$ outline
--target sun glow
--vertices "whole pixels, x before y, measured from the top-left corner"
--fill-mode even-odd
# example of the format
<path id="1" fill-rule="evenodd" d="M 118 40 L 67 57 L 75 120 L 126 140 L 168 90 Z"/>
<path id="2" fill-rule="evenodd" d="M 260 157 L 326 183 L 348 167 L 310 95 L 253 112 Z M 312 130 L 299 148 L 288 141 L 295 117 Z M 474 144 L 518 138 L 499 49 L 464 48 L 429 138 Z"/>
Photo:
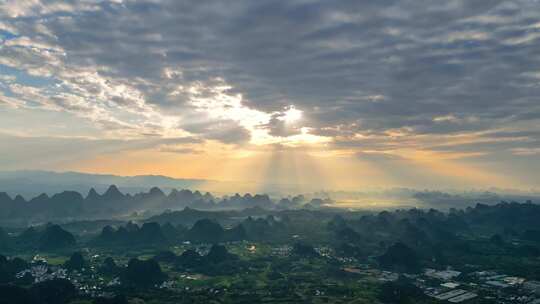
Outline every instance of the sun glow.
<path id="1" fill-rule="evenodd" d="M 309 127 L 302 125 L 303 112 L 292 104 L 280 111 L 266 112 L 251 108 L 244 103 L 243 94 L 235 94 L 231 95 L 229 92 L 232 87 L 226 84 L 223 79 L 215 79 L 218 85 L 212 84 L 201 84 L 185 89 L 191 95 L 191 103 L 198 112 L 204 114 L 210 120 L 215 119 L 235 121 L 240 126 L 246 129 L 250 134 L 250 143 L 257 146 L 280 144 L 291 146 L 295 146 L 306 144 L 326 143 L 330 141 L 330 138 L 322 136 L 311 134 Z M 295 127 L 299 132 L 286 136 L 279 136 L 271 134 L 269 127 L 272 119 L 276 119 L 285 123 L 287 128 Z"/>
<path id="2" fill-rule="evenodd" d="M 298 121 L 302 118 L 303 114 L 303 112 L 302 111 L 297 109 L 292 105 L 284 112 L 284 114 L 282 117 L 283 120 L 287 123 L 293 123 Z"/>

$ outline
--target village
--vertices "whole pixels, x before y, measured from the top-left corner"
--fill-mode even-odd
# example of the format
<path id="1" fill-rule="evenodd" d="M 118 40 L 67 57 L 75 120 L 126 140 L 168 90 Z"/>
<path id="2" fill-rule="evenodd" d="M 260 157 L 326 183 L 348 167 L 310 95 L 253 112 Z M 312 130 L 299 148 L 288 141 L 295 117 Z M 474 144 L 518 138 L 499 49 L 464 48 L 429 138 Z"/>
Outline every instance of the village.
<path id="1" fill-rule="evenodd" d="M 410 281 L 427 296 L 440 303 L 475 303 L 482 299 L 490 300 L 503 304 L 540 304 L 540 282 L 503 274 L 488 270 L 480 270 L 466 273 L 447 267 L 441 270 L 427 268 L 420 273 L 415 274 L 394 272 L 380 269 L 372 264 L 360 263 L 356 258 L 345 258 L 337 256 L 332 248 L 326 246 L 314 247 L 321 259 L 337 261 L 343 272 L 357 277 L 360 282 L 366 281 L 393 282 L 403 279 Z M 16 274 L 17 280 L 37 283 L 55 279 L 67 279 L 76 287 L 80 295 L 92 298 L 112 298 L 123 284 L 118 276 L 102 275 L 98 270 L 102 257 L 98 254 L 87 252 L 88 262 L 85 269 L 68 271 L 63 265 L 49 264 L 45 257 L 38 255 L 33 256 L 28 268 Z M 195 273 L 184 273 L 178 272 L 154 287 L 158 289 L 187 293 L 192 292 L 205 292 L 214 295 L 229 292 L 234 292 L 234 288 L 228 289 L 219 283 L 215 286 L 200 283 L 207 281 L 214 282 L 207 276 Z M 289 245 L 274 245 L 237 242 L 229 244 L 236 252 L 242 251 L 245 259 L 257 254 L 258 248 L 265 248 L 273 258 L 286 259 L 291 256 L 293 248 Z M 324 287 L 314 283 L 313 288 L 308 288 L 314 298 L 322 298 L 327 296 Z M 200 254 L 208 254 L 210 244 L 202 244 L 195 247 L 196 252 Z M 177 251 L 192 244 L 183 244 L 182 248 L 176 247 Z M 171 271 L 170 267 L 165 264 L 165 271 Z M 250 294 L 246 291 L 236 291 L 242 294 Z M 262 292 L 254 289 L 255 294 Z"/>

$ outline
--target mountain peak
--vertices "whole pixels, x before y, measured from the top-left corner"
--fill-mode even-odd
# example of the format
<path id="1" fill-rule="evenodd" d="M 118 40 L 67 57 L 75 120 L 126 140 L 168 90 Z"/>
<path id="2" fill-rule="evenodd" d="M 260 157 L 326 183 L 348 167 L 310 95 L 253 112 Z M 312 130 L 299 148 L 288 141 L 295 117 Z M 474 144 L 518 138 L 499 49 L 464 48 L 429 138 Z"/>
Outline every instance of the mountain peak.
<path id="1" fill-rule="evenodd" d="M 73 191 L 63 191 L 63 192 L 55 194 L 52 197 L 53 200 L 68 202 L 80 201 L 84 199 L 83 198 L 82 196 L 79 192 Z"/>
<path id="2" fill-rule="evenodd" d="M 160 188 L 156 187 L 152 187 L 149 192 L 149 194 L 157 196 L 164 196 L 164 193 Z"/>
<path id="3" fill-rule="evenodd" d="M 172 190 L 169 194 L 168 196 L 172 198 L 173 198 L 179 195 L 179 191 L 176 189 L 172 189 Z"/>
<path id="4" fill-rule="evenodd" d="M 42 193 L 38 196 L 36 197 L 39 199 L 48 199 L 49 197 L 46 193 Z"/>
<path id="5" fill-rule="evenodd" d="M 110 185 L 106 192 L 110 192 L 112 191 L 116 192 L 120 192 L 117 186 L 113 184 L 114 185 Z"/>
<path id="6" fill-rule="evenodd" d="M 91 188 L 88 193 L 86 199 L 89 200 L 94 200 L 99 198 L 100 196 L 94 188 Z"/>
<path id="7" fill-rule="evenodd" d="M 103 197 L 107 198 L 108 199 L 120 199 L 124 197 L 124 196 L 119 190 L 116 185 L 111 185 L 103 195 Z"/>
<path id="8" fill-rule="evenodd" d="M 12 198 L 5 192 L 0 192 L 0 202 L 3 202 L 12 201 Z"/>
<path id="9" fill-rule="evenodd" d="M 18 195 L 14 198 L 14 202 L 19 203 L 25 203 L 26 201 L 21 195 Z"/>
<path id="10" fill-rule="evenodd" d="M 43 193 L 38 196 L 37 196 L 32 199 L 31 198 L 31 202 L 35 203 L 36 202 L 41 202 L 45 201 L 49 199 L 49 196 L 45 193 Z"/>

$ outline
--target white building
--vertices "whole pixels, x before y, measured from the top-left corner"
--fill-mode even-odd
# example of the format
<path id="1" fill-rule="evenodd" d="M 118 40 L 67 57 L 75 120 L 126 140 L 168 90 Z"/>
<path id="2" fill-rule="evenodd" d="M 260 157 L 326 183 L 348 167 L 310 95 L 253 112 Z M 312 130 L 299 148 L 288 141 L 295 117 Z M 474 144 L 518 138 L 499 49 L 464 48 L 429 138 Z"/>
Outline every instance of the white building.
<path id="1" fill-rule="evenodd" d="M 462 272 L 451 270 L 447 270 L 439 271 L 432 269 L 426 269 L 424 273 L 427 276 L 445 281 L 451 280 L 452 279 L 460 275 L 461 273 Z"/>

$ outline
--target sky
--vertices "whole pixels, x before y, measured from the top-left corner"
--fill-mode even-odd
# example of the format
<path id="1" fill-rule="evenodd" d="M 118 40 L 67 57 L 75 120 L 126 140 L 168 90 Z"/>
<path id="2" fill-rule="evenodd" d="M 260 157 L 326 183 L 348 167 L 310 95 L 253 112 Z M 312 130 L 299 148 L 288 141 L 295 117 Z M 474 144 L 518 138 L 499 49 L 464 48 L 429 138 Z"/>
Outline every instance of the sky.
<path id="1" fill-rule="evenodd" d="M 34 170 L 73 171 L 126 175 L 159 174 L 176 177 L 273 184 L 288 184 L 334 190 L 380 187 L 449 188 L 471 189 L 494 187 L 524 189 L 540 189 L 540 0 L 457 0 L 445 1 L 413 0 L 343 1 L 305 0 L 289 1 L 247 1 L 113 0 L 107 1 L 1 0 L 0 11 L 0 170 Z"/>

